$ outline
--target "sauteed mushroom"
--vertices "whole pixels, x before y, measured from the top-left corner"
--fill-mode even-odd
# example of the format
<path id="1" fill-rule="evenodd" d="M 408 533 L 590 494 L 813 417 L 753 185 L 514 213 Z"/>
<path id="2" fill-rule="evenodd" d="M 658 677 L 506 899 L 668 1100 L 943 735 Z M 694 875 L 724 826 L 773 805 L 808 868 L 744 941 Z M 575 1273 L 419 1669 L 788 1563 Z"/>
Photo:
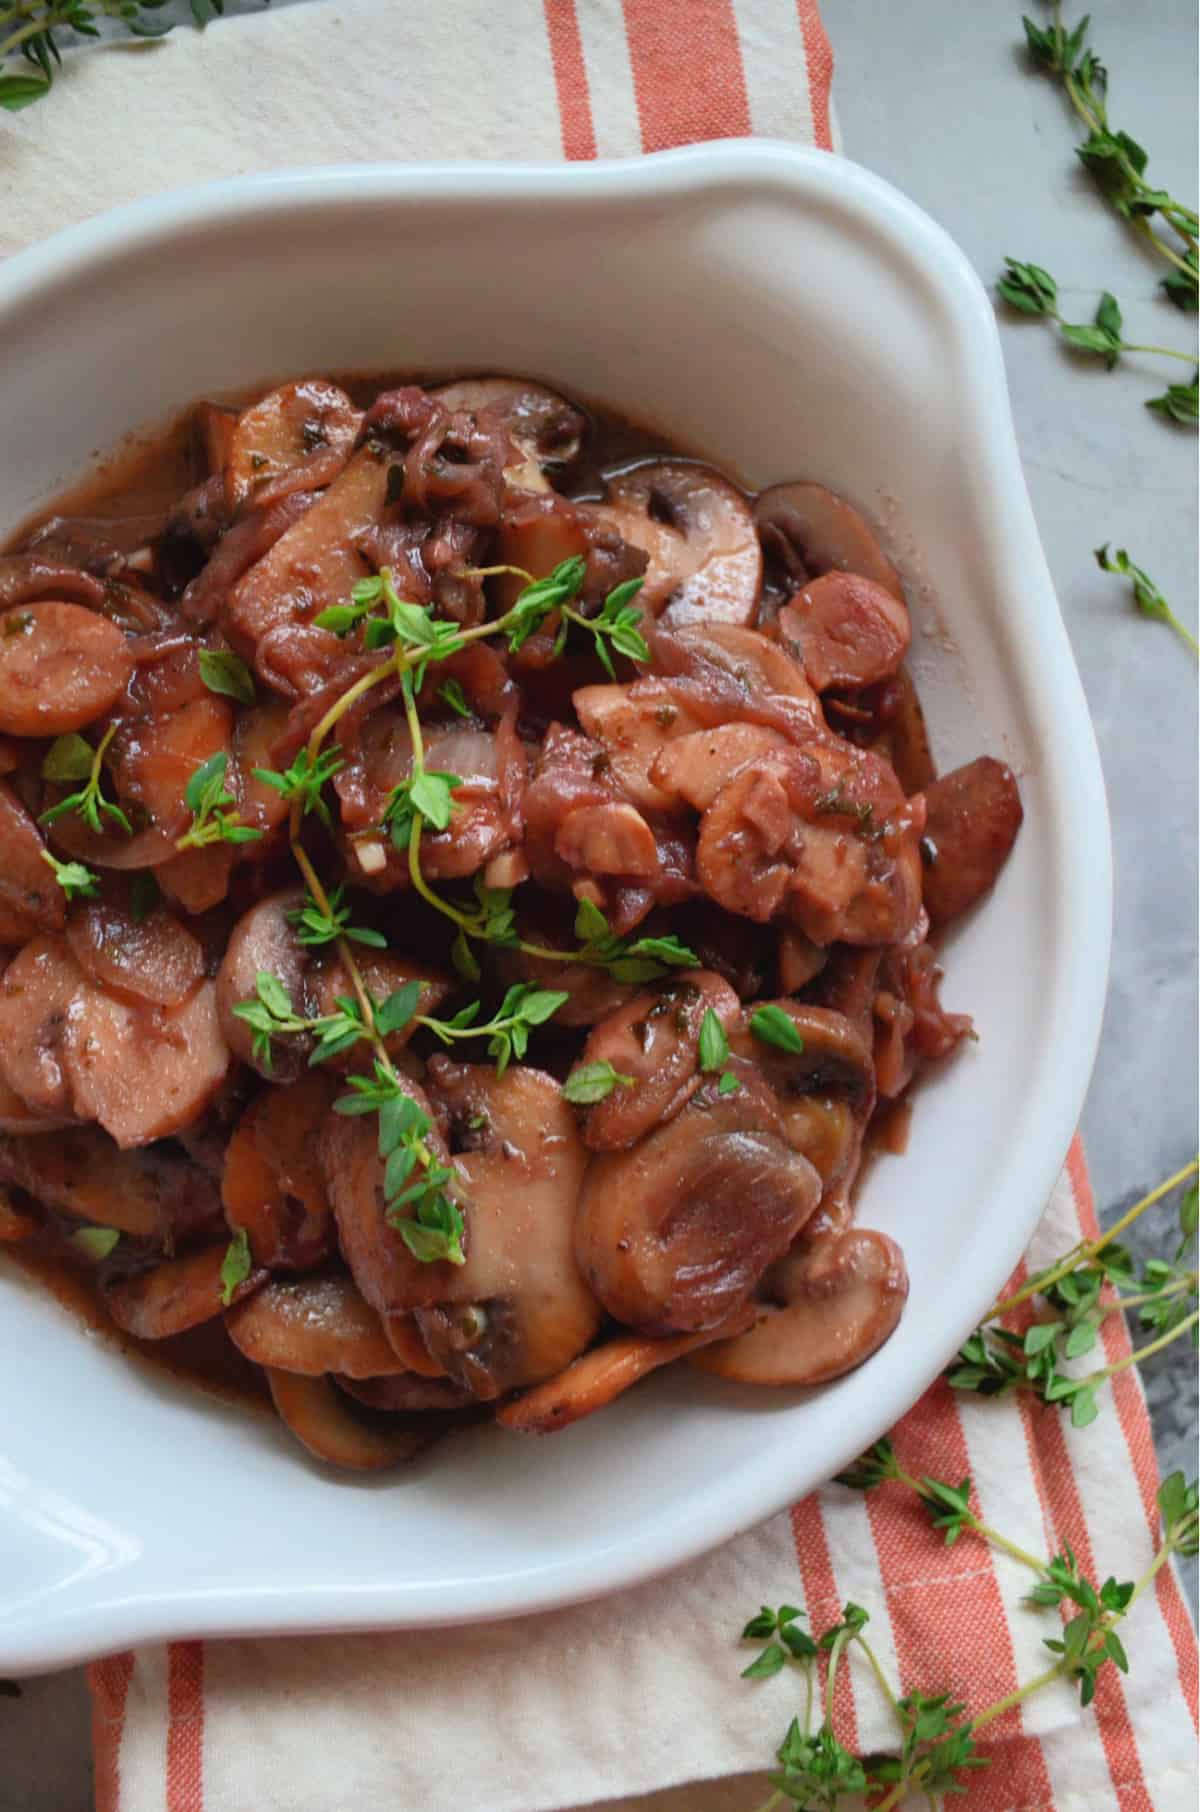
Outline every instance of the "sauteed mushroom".
<path id="1" fill-rule="evenodd" d="M 660 461 L 633 468 L 609 480 L 605 501 L 595 506 L 595 512 L 613 525 L 625 540 L 645 550 L 651 558 L 640 597 L 644 609 L 674 626 L 711 620 L 740 624 L 752 623 L 761 585 L 762 557 L 751 511 L 740 491 L 711 468 L 682 461 Z"/>

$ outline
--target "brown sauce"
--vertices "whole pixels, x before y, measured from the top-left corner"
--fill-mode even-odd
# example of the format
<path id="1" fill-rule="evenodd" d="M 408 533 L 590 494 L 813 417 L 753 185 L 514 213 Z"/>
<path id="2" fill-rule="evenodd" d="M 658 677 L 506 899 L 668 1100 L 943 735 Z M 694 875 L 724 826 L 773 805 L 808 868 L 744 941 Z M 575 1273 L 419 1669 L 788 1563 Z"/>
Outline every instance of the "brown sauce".
<path id="1" fill-rule="evenodd" d="M 119 1330 L 108 1313 L 94 1275 L 43 1250 L 32 1240 L 0 1246 L 0 1273 L 7 1263 L 48 1294 L 88 1332 L 97 1336 L 122 1356 L 167 1373 L 183 1385 L 201 1389 L 239 1407 L 270 1410 L 270 1400 L 262 1371 L 245 1360 L 227 1335 L 220 1319 L 158 1342 L 141 1341 Z"/>

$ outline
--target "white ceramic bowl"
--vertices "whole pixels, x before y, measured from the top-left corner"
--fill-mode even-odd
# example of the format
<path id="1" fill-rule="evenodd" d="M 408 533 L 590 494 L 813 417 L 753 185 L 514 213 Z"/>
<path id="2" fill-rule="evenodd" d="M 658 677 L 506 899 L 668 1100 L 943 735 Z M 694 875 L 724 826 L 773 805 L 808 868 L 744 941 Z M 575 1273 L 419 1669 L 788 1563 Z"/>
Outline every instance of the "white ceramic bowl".
<path id="1" fill-rule="evenodd" d="M 273 175 L 161 196 L 67 232 L 0 268 L 0 386 L 5 412 L 0 531 L 7 532 L 123 435 L 206 393 L 308 370 L 426 368 L 520 371 L 639 412 L 756 485 L 807 475 L 845 493 L 887 525 L 892 548 L 913 584 L 917 673 L 943 764 L 998 752 L 1021 773 L 1027 821 L 998 889 L 947 950 L 946 1001 L 974 1012 L 981 1038 L 920 1091 L 909 1154 L 877 1165 L 862 1194 L 860 1220 L 895 1234 L 907 1252 L 912 1288 L 907 1313 L 889 1344 L 859 1371 L 811 1394 L 751 1392 L 682 1371 L 658 1377 L 597 1418 L 540 1443 L 483 1431 L 380 1483 L 350 1483 L 311 1467 L 287 1434 L 123 1361 L 10 1271 L 0 1273 L 0 1322 L 10 1375 L 0 1419 L 0 1671 L 40 1670 L 151 1637 L 448 1623 L 517 1614 L 612 1590 L 691 1558 L 819 1484 L 891 1425 L 931 1381 L 992 1300 L 1032 1233 L 1074 1130 L 1098 1038 L 1110 937 L 1110 858 L 1102 781 L 1091 727 L 1022 480 L 991 307 L 964 257 L 940 229 L 888 185 L 842 159 L 764 142 L 717 145 L 595 167 L 381 166 Z"/>

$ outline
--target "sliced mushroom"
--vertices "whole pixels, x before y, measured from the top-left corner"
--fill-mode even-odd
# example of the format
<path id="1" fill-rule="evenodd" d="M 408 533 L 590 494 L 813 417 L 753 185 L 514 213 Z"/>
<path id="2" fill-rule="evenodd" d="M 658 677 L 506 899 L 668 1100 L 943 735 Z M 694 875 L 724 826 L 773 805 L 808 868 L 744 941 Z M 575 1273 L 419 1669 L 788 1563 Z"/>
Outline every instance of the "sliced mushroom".
<path id="1" fill-rule="evenodd" d="M 398 1372 L 393 1374 L 358 1378 L 338 1373 L 334 1374 L 339 1387 L 356 1400 L 374 1409 L 395 1414 L 422 1414 L 441 1411 L 452 1412 L 473 1406 L 478 1401 L 467 1389 L 445 1376 L 430 1377 L 408 1372 Z"/>
<path id="2" fill-rule="evenodd" d="M 106 588 L 100 579 L 68 560 L 57 558 L 53 552 L 42 547 L 40 530 L 31 540 L 30 550 L 22 553 L 0 555 L 0 611 L 46 599 L 56 600 L 65 599 L 99 610 L 105 604 Z M 53 521 L 45 525 L 45 529 L 54 531 Z"/>
<path id="3" fill-rule="evenodd" d="M 0 616 L 0 730 L 19 736 L 42 737 L 77 731 L 109 711 L 119 701 L 134 667 L 123 632 L 108 619 L 79 605 L 51 599 L 10 609 Z"/>
<path id="4" fill-rule="evenodd" d="M 766 1077 L 776 1096 L 784 1134 L 792 1148 L 802 1153 L 819 1173 L 826 1196 L 835 1186 L 846 1192 L 858 1165 L 865 1128 L 875 1105 L 876 1086 L 870 1030 L 835 1010 L 785 999 L 766 1004 L 789 1019 L 803 1048 L 799 1051 L 787 1051 L 758 1037 L 753 1030 L 754 1008 L 730 1038 L 731 1052 L 751 1063 Z"/>
<path id="5" fill-rule="evenodd" d="M 907 608 L 887 587 L 856 573 L 833 572 L 809 582 L 779 614 L 778 627 L 783 646 L 793 649 L 814 689 L 820 694 L 831 687 L 855 688 L 874 684 L 895 674 L 911 642 L 911 625 Z"/>
<path id="6" fill-rule="evenodd" d="M 277 388 L 242 413 L 232 434 L 224 473 L 227 505 L 231 514 L 251 500 L 262 508 L 295 491 L 318 489 L 331 483 L 347 463 L 363 417 L 343 391 L 325 380 L 311 379 Z"/>
<path id="7" fill-rule="evenodd" d="M 746 768 L 761 766 L 765 758 L 788 750 L 789 744 L 781 732 L 758 724 L 734 722 L 691 733 L 669 742 L 656 757 L 650 771 L 653 784 L 675 801 L 681 800 L 700 812 L 707 811 L 724 787 Z"/>
<path id="8" fill-rule="evenodd" d="M 63 1041 L 73 1003 L 83 983 L 83 975 L 62 938 L 52 933 L 31 939 L 6 968 L 0 980 L 0 1076 L 36 1113 L 73 1118 L 71 1091 L 63 1060 Z"/>
<path id="9" fill-rule="evenodd" d="M 386 1338 L 379 1316 L 369 1307 L 349 1278 L 333 1272 L 293 1279 L 272 1278 L 262 1289 L 226 1312 L 225 1325 L 232 1341 L 248 1359 L 269 1369 L 314 1376 L 337 1371 L 352 1379 L 381 1378 L 404 1369 Z"/>
<path id="10" fill-rule="evenodd" d="M 709 1331 L 659 1339 L 630 1335 L 617 1336 L 576 1359 L 563 1373 L 530 1390 L 495 1412 L 497 1424 L 517 1433 L 542 1435 L 556 1432 L 605 1407 L 648 1374 L 716 1341 L 741 1332 L 755 1315 L 749 1303 Z"/>
<path id="11" fill-rule="evenodd" d="M 1015 843 L 1024 815 L 1015 777 L 1004 763 L 985 755 L 931 783 L 925 791 L 927 818 L 921 848 L 925 860 L 923 890 L 925 907 L 934 926 L 944 925 L 968 910 L 993 887 Z"/>
<path id="12" fill-rule="evenodd" d="M 423 1425 L 402 1424 L 371 1417 L 367 1409 L 357 1410 L 328 1378 L 268 1370 L 266 1375 L 276 1411 L 289 1430 L 316 1459 L 340 1468 L 365 1472 L 384 1471 L 412 1459 L 427 1448 L 443 1430 L 431 1418 Z"/>
<path id="13" fill-rule="evenodd" d="M 753 1329 L 734 1340 L 707 1348 L 688 1361 L 699 1369 L 744 1383 L 799 1386 L 821 1383 L 840 1376 L 862 1363 L 886 1341 L 897 1325 L 907 1297 L 908 1283 L 902 1252 L 888 1236 L 870 1230 L 850 1229 L 797 1254 L 787 1265 L 778 1267 L 772 1278 L 782 1293 L 782 1307 L 764 1306 Z"/>
<path id="14" fill-rule="evenodd" d="M 578 1272 L 573 1247 L 576 1208 L 587 1159 L 571 1110 L 555 1080 L 529 1067 L 511 1068 L 500 1078 L 491 1069 L 434 1059 L 430 1066 L 431 1086 L 470 1145 L 457 1158 L 469 1195 L 467 1263 L 447 1279 L 448 1288 L 436 1306 L 416 1309 L 416 1320 L 429 1350 L 451 1377 L 485 1401 L 556 1374 L 587 1346 L 600 1324 L 600 1309 Z"/>
<path id="15" fill-rule="evenodd" d="M 632 1078 L 631 1085 L 619 1085 L 605 1098 L 586 1109 L 582 1122 L 584 1143 L 594 1151 L 626 1149 L 661 1122 L 679 1112 L 701 1084 L 698 1044 L 701 1024 L 710 1009 L 728 1031 L 740 1018 L 740 1001 L 732 988 L 717 974 L 694 969 L 664 984 L 658 992 L 643 992 L 593 1027 L 580 1058 L 581 1066 L 608 1061 L 620 1075 Z"/>
<path id="16" fill-rule="evenodd" d="M 229 1225 L 245 1230 L 255 1262 L 273 1269 L 309 1270 L 331 1256 L 336 1248 L 336 1234 L 317 1150 L 321 1126 L 332 1105 L 335 1084 L 323 1072 L 309 1070 L 288 1086 L 267 1089 L 246 1109 L 225 1150 L 221 1195 Z"/>
<path id="17" fill-rule="evenodd" d="M 697 875 L 706 892 L 722 907 L 765 924 L 780 912 L 788 893 L 794 867 L 799 826 L 818 795 L 819 770 L 813 755 L 794 750 L 743 769 L 720 790 L 702 818 L 697 849 Z"/>
<path id="18" fill-rule="evenodd" d="M 253 1031 L 234 1011 L 235 1006 L 255 1000 L 258 974 L 265 973 L 278 980 L 294 1003 L 300 1001 L 306 969 L 305 952 L 297 942 L 288 915 L 303 908 L 304 895 L 300 889 L 289 889 L 266 897 L 238 920 L 231 934 L 216 979 L 220 1029 L 233 1056 L 270 1080 L 283 1083 L 295 1079 L 304 1068 L 312 1041 L 305 1033 L 272 1040 L 269 1059 L 256 1044 Z"/>
<path id="19" fill-rule="evenodd" d="M 658 875 L 661 864 L 653 832 L 639 811 L 630 803 L 614 801 L 577 808 L 563 819 L 555 838 L 555 852 L 569 867 L 589 874 L 647 879 Z"/>
<path id="20" fill-rule="evenodd" d="M 922 801 L 906 801 L 891 771 L 881 759 L 831 737 L 812 737 L 801 749 L 770 757 L 760 766 L 743 770 L 717 797 L 702 819 L 697 852 L 697 873 L 706 891 L 724 907 L 763 922 L 781 913 L 820 946 L 839 941 L 874 946 L 899 941 L 909 932 L 921 907 L 919 840 L 925 821 Z"/>
<path id="21" fill-rule="evenodd" d="M 98 1127 L 64 1127 L 53 1140 L 24 1137 L 0 1138 L 0 1176 L 58 1212 L 142 1239 L 164 1242 L 176 1235 L 221 1227 L 220 1200 L 213 1180 L 177 1150 L 120 1151 Z"/>
<path id="22" fill-rule="evenodd" d="M 370 995 L 380 1003 L 412 981 L 420 984 L 414 1014 L 433 1015 L 455 986 L 446 975 L 430 967 L 394 953 L 358 947 L 355 954 L 356 965 Z M 327 950 L 307 969 L 302 988 L 303 1011 L 312 1018 L 336 1012 L 337 997 L 353 996 L 353 987 L 347 968 L 336 950 Z M 364 1047 L 353 1047 L 323 1067 L 335 1072 L 364 1067 Z M 390 1055 L 396 1059 L 418 1029 L 412 1020 L 387 1037 L 386 1045 Z"/>
<path id="23" fill-rule="evenodd" d="M 726 1318 L 747 1298 L 767 1266 L 784 1252 L 821 1197 L 821 1180 L 810 1164 L 787 1145 L 768 1090 L 746 1079 L 736 1093 L 721 1097 L 712 1083 L 697 1093 L 682 1112 L 627 1151 L 597 1156 L 589 1168 L 580 1203 L 575 1245 L 581 1270 L 608 1312 L 627 1325 L 651 1335 L 704 1331 Z"/>
<path id="24" fill-rule="evenodd" d="M 119 1328 L 138 1339 L 153 1341 L 168 1338 L 214 1319 L 223 1312 L 225 1291 L 221 1274 L 227 1250 L 224 1244 L 207 1247 L 183 1257 L 169 1260 L 106 1287 L 104 1304 Z M 267 1282 L 266 1270 L 254 1270 L 231 1291 L 231 1301 L 240 1301 Z"/>
<path id="25" fill-rule="evenodd" d="M 907 796 L 926 790 L 936 777 L 937 772 L 921 703 L 907 666 L 902 664 L 883 690 L 884 695 L 879 715 L 883 725 L 883 733 L 871 746 L 890 764 Z"/>
<path id="26" fill-rule="evenodd" d="M 800 482 L 777 485 L 760 494 L 754 509 L 755 522 L 769 559 L 780 567 L 793 588 L 832 571 L 852 572 L 876 582 L 903 604 L 904 594 L 899 574 L 883 552 L 876 535 L 860 512 L 841 498 L 818 484 Z"/>
<path id="27" fill-rule="evenodd" d="M 671 797 L 650 778 L 654 763 L 672 741 L 702 729 L 704 720 L 696 715 L 685 690 L 656 678 L 646 678 L 628 686 L 601 685 L 579 688 L 573 695 L 574 708 L 586 733 L 603 747 L 610 771 L 629 800 L 641 810 L 670 810 Z"/>
<path id="28" fill-rule="evenodd" d="M 461 1269 L 445 1259 L 423 1264 L 412 1255 L 400 1232 L 387 1220 L 383 1161 L 379 1158 L 377 1125 L 364 1117 L 346 1117 L 329 1114 L 322 1127 L 319 1150 L 328 1194 L 336 1219 L 341 1252 L 362 1295 L 385 1320 L 449 1298 Z M 436 1165 L 445 1166 L 450 1158 L 428 1097 L 419 1084 L 401 1075 L 401 1086 L 428 1122 L 422 1139 Z M 450 1192 L 463 1208 L 468 1222 L 467 1239 L 472 1240 L 471 1207 L 464 1184 L 450 1186 Z"/>
<path id="29" fill-rule="evenodd" d="M 156 908 L 139 919 L 121 903 L 109 899 L 84 902 L 71 916 L 66 929 L 66 941 L 83 972 L 98 985 L 123 997 L 163 1007 L 179 1007 L 204 980 L 204 954 L 200 943 L 180 921 L 164 909 Z"/>
<path id="30" fill-rule="evenodd" d="M 803 667 L 788 649 L 758 630 L 722 621 L 690 624 L 658 635 L 655 643 L 660 663 L 668 672 L 676 670 L 700 682 L 711 695 L 717 682 L 735 710 L 747 699 L 771 698 L 794 701 L 796 709 L 787 715 L 775 714 L 779 722 L 790 722 L 801 729 L 823 728 L 822 709 Z"/>
<path id="31" fill-rule="evenodd" d="M 307 623 L 325 608 L 345 601 L 355 583 L 369 575 L 367 563 L 356 550 L 360 539 L 378 519 L 387 498 L 387 466 L 385 460 L 367 447 L 355 454 L 344 472 L 231 589 L 221 618 L 231 642 L 250 659 L 269 632 L 284 626 Z"/>
<path id="32" fill-rule="evenodd" d="M 445 1378 L 444 1367 L 429 1354 L 413 1315 L 391 1313 L 384 1320 L 385 1333 L 390 1345 L 406 1371 L 428 1379 Z"/>
<path id="33" fill-rule="evenodd" d="M 3 863 L 0 867 L 0 908 L 15 915 L 16 926 L 28 925 L 27 936 L 37 929 L 55 930 L 62 926 L 65 916 L 64 895 L 44 857 L 45 845 L 41 833 L 11 787 L 5 782 L 0 782 L 0 848 L 3 852 Z"/>
<path id="34" fill-rule="evenodd" d="M 520 489 L 540 492 L 548 487 L 544 467 L 567 464 L 578 455 L 586 428 L 585 418 L 578 409 L 550 390 L 519 378 L 499 376 L 456 381 L 436 388 L 431 392 L 448 410 L 487 415 L 503 424 L 520 457 L 504 471 L 509 484 Z"/>
<path id="35" fill-rule="evenodd" d="M 751 511 L 742 493 L 710 467 L 683 461 L 655 461 L 610 478 L 604 502 L 593 507 L 595 513 L 612 524 L 626 541 L 645 550 L 650 559 L 639 601 L 641 609 L 674 626 L 712 621 L 749 625 L 755 618 L 762 575 L 762 555 Z"/>
<path id="36" fill-rule="evenodd" d="M 62 1045 L 64 1066 L 76 1115 L 84 1119 L 96 1119 L 122 1148 L 144 1144 L 169 1136 L 198 1118 L 215 1096 L 229 1069 L 229 1053 L 220 1032 L 214 985 L 206 981 L 180 1007 L 159 1009 L 133 1006 L 85 982 L 72 1001 Z"/>

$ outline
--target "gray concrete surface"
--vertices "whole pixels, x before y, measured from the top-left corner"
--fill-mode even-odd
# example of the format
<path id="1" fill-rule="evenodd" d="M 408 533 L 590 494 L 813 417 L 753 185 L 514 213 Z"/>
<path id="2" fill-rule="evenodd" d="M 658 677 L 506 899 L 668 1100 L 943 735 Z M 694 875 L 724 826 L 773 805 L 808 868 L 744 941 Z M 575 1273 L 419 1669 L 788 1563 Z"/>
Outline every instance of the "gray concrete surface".
<path id="1" fill-rule="evenodd" d="M 1166 362 L 1138 358 L 1111 375 L 1068 357 L 1039 323 L 1005 320 L 1002 335 L 1030 491 L 1096 724 L 1112 809 L 1117 877 L 1114 959 L 1105 1033 L 1083 1122 L 1093 1179 L 1106 1223 L 1195 1151 L 1197 1118 L 1196 805 L 1197 665 L 1165 628 L 1136 616 L 1121 585 L 1098 572 L 1090 551 L 1104 539 L 1130 548 L 1194 629 L 1197 599 L 1195 434 L 1168 427 L 1143 408 L 1143 398 L 1161 388 Z M 1185 347 L 1194 341 L 1193 323 L 1156 302 L 1157 266 L 1098 202 L 1072 154 L 1077 126 L 1052 85 L 1029 75 L 1020 51 L 1020 0 L 907 0 L 823 0 L 838 65 L 836 92 L 847 153 L 889 177 L 946 226 L 990 282 L 1008 254 L 1042 264 L 1058 277 L 1067 313 L 1087 320 L 1102 287 L 1120 296 L 1132 338 Z M 1153 8 L 1093 0 L 1094 38 L 1112 72 L 1110 115 L 1150 149 L 1153 180 L 1194 201 L 1196 184 L 1196 14 L 1193 0 L 1157 0 Z M 88 1707 L 81 1669 L 24 1685 L 22 1700 L 0 1699 L 0 1812 L 85 1812 L 91 1803 Z M 1196 1468 L 1195 1356 L 1184 1341 L 1145 1368 L 1163 1470 Z M 1147 1256 L 1162 1249 L 1165 1221 L 1151 1216 L 1136 1242 Z M 253 10 L 256 0 L 228 0 L 228 13 Z M 1186 1581 L 1195 1603 L 1195 1564 Z"/>

